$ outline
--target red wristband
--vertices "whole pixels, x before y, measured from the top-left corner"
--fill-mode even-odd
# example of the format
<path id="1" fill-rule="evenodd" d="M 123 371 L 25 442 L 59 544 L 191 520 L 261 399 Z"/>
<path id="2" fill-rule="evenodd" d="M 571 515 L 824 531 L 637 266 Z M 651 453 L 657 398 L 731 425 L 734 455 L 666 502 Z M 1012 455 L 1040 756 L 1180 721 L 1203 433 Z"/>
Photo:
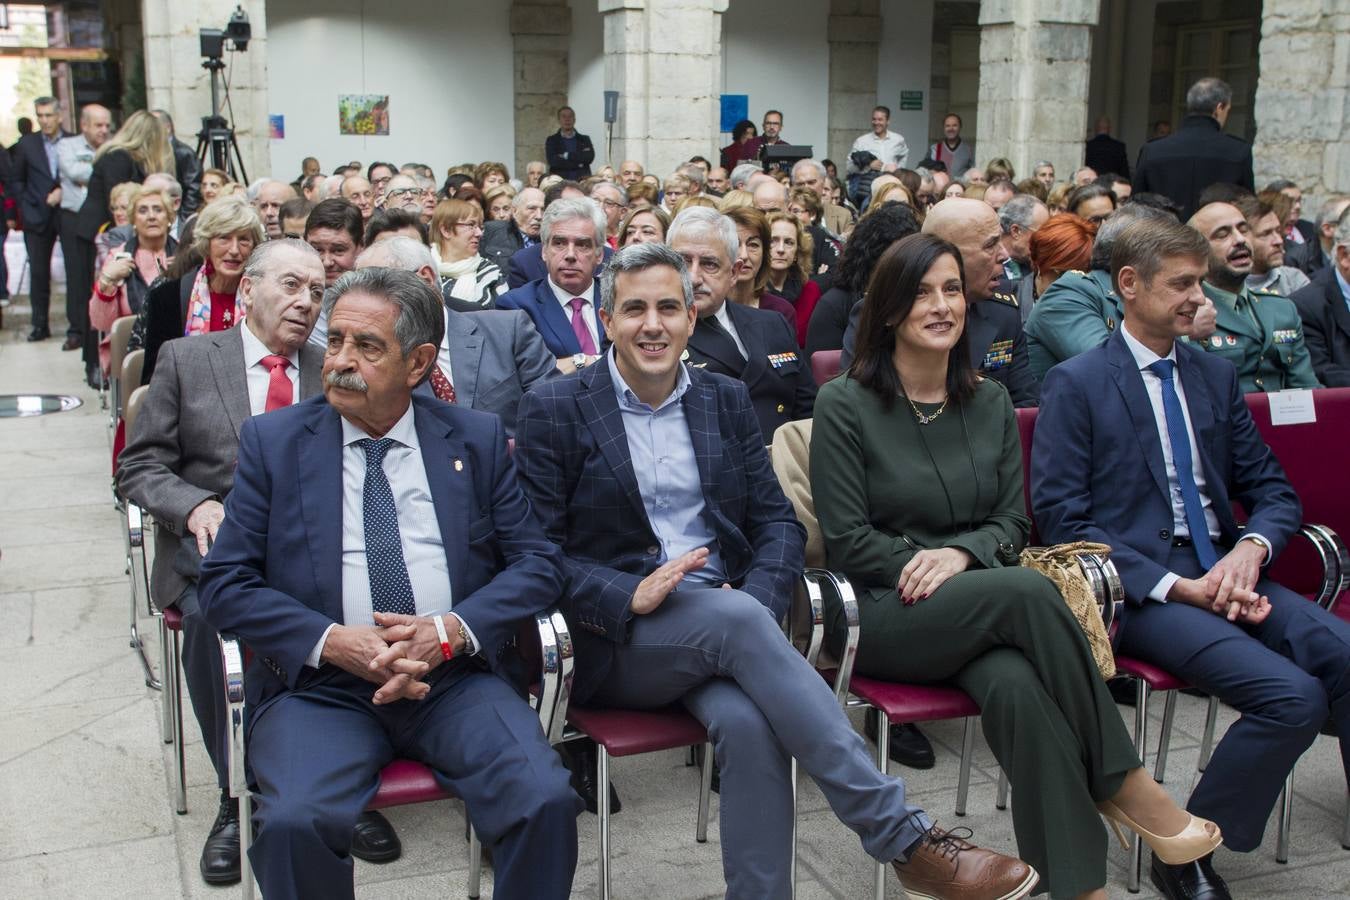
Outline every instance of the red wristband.
<path id="1" fill-rule="evenodd" d="M 432 619 L 438 635 L 442 655 L 444 660 L 449 661 L 453 659 L 453 650 L 443 621 L 443 617 L 439 615 L 434 615 Z"/>

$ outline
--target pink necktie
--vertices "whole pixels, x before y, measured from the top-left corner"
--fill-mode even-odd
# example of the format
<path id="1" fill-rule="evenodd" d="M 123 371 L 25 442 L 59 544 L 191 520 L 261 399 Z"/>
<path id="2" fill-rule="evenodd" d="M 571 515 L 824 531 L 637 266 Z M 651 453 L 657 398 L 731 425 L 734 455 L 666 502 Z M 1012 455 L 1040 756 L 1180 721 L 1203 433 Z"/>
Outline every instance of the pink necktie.
<path id="1" fill-rule="evenodd" d="M 266 397 L 265 412 L 270 412 L 291 405 L 293 398 L 293 383 L 285 371 L 290 365 L 288 358 L 278 355 L 267 355 L 259 361 L 270 370 L 269 386 Z"/>
<path id="2" fill-rule="evenodd" d="M 580 346 L 582 353 L 593 356 L 598 354 L 593 339 L 584 319 L 584 309 L 588 301 L 581 297 L 576 297 L 568 302 L 572 310 L 571 324 Z"/>

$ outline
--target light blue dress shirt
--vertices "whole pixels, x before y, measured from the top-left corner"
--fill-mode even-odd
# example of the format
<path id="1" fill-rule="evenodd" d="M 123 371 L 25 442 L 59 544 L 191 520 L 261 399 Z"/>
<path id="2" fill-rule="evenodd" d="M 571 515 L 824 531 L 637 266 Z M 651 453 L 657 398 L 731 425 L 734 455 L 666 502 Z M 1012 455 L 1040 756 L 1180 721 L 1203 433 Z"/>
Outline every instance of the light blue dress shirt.
<path id="1" fill-rule="evenodd" d="M 1339 287 L 1348 309 L 1350 309 L 1350 285 L 1342 275 L 1338 267 L 1333 267 L 1333 271 Z"/>
<path id="2" fill-rule="evenodd" d="M 607 356 L 636 478 L 648 519 L 662 549 L 662 563 L 700 547 L 707 547 L 710 551 L 705 566 L 688 574 L 686 579 L 719 585 L 727 581 L 714 530 L 708 518 L 695 451 L 681 401 L 691 384 L 686 367 L 681 363 L 676 388 L 658 407 L 653 408 L 639 399 L 619 374 L 612 347 Z"/>

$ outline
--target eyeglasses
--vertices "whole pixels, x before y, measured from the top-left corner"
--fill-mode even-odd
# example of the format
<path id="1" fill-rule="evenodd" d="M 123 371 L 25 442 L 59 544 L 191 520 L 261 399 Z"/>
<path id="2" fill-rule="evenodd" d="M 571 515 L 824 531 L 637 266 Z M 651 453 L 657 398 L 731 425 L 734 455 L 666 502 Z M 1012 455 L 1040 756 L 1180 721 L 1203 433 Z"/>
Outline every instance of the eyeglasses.
<path id="1" fill-rule="evenodd" d="M 418 188 L 399 188 L 387 192 L 385 196 L 388 199 L 394 200 L 404 198 L 409 198 L 418 196 L 423 192 Z"/>
<path id="2" fill-rule="evenodd" d="M 458 228 L 462 227 L 467 228 L 470 232 L 477 231 L 483 231 L 484 227 L 482 222 L 471 221 L 467 222 L 457 222 L 453 227 Z"/>
<path id="3" fill-rule="evenodd" d="M 599 201 L 606 211 L 616 209 L 622 210 L 628 207 L 624 204 L 607 198 L 600 198 Z"/>

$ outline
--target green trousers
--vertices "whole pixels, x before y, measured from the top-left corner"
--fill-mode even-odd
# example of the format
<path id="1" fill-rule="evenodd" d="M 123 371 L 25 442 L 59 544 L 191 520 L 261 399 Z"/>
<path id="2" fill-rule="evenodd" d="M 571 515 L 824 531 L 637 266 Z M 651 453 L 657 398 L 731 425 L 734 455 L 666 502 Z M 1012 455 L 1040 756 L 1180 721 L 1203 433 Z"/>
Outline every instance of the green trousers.
<path id="1" fill-rule="evenodd" d="M 966 691 L 980 707 L 984 735 L 1013 787 L 1012 813 L 1019 855 L 1042 875 L 1038 890 L 1066 898 L 1105 886 L 1107 833 L 1094 803 L 1117 794 L 1128 771 L 1141 765 L 1123 721 L 1096 667 L 1086 638 L 1051 581 L 1030 569 L 971 570 L 952 577 L 927 599 L 906 607 L 894 589 L 859 590 L 861 637 L 855 671 L 873 678 L 916 683 L 950 683 Z M 845 634 L 841 608 L 826 611 L 830 637 L 837 649 Z"/>

